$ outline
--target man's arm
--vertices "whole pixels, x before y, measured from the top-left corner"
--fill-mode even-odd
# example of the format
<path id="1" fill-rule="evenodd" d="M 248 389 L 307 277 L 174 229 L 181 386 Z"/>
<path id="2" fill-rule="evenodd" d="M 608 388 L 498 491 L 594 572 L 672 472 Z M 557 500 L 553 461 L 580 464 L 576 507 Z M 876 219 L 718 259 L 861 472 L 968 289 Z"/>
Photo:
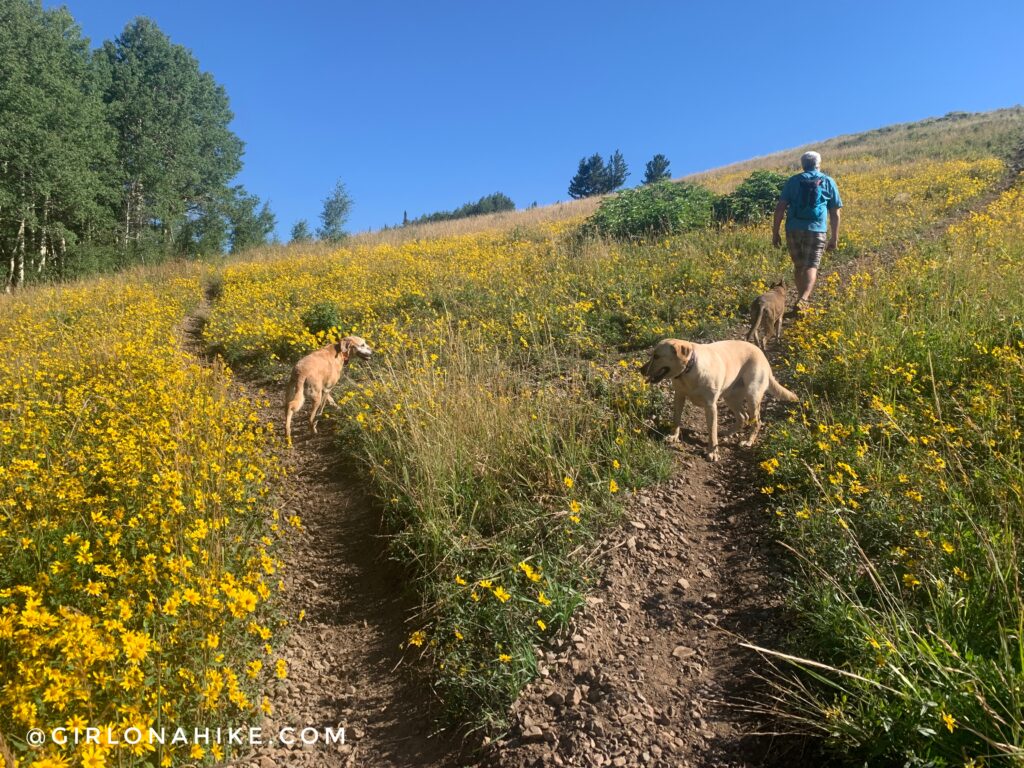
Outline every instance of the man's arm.
<path id="1" fill-rule="evenodd" d="M 831 235 L 827 245 L 827 251 L 836 251 L 838 243 L 838 236 L 841 218 L 841 208 L 836 207 L 829 210 L 829 215 L 831 231 Z"/>
<path id="2" fill-rule="evenodd" d="M 777 202 L 774 214 L 773 227 L 773 234 L 772 243 L 774 247 L 780 247 L 782 243 L 780 228 L 788 206 L 788 201 L 781 199 Z"/>

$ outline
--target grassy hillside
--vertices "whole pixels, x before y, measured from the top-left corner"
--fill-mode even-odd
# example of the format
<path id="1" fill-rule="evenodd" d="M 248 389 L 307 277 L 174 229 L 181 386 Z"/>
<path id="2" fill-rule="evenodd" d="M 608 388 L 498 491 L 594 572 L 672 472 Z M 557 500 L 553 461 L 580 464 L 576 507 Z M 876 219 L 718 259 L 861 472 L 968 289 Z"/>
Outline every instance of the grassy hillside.
<path id="1" fill-rule="evenodd" d="M 354 374 L 359 384 L 343 397 L 344 451 L 367 462 L 396 540 L 396 554 L 413 566 L 427 611 L 409 641 L 423 647 L 457 716 L 481 723 L 500 719 L 505 705 L 533 671 L 533 646 L 564 623 L 586 586 L 581 545 L 603 530 L 624 489 L 649 482 L 664 472 L 665 455 L 648 439 L 648 425 L 664 414 L 660 394 L 644 387 L 636 371 L 644 349 L 663 336 L 717 339 L 739 320 L 750 297 L 788 269 L 785 253 L 770 249 L 767 225 L 711 229 L 647 243 L 583 243 L 572 237 L 569 222 L 391 244 L 354 244 L 326 257 L 294 249 L 289 259 L 234 265 L 225 270 L 223 294 L 210 319 L 209 339 L 230 361 L 274 367 L 332 336 L 307 327 L 312 316 L 332 316 L 342 332 L 356 332 L 372 340 L 386 364 Z M 926 159 L 911 142 L 902 163 L 850 157 L 850 171 L 837 174 L 847 202 L 847 225 L 835 262 L 892 247 L 970 204 L 1002 177 L 1003 161 L 976 153 L 965 133 L 963 154 L 974 159 Z"/>
<path id="2" fill-rule="evenodd" d="M 1022 129 L 1024 125 L 1024 107 L 1016 107 L 981 113 L 952 112 L 947 115 L 910 123 L 896 124 L 856 134 L 835 137 L 692 175 L 686 178 L 701 183 L 718 192 L 728 192 L 753 170 L 765 169 L 798 172 L 800 154 L 811 149 L 821 152 L 826 171 L 838 165 L 851 170 L 861 170 L 863 165 L 879 166 L 885 164 L 902 165 L 911 160 L 977 159 L 987 157 L 1009 157 L 1021 143 Z"/>
<path id="3" fill-rule="evenodd" d="M 364 469 L 422 609 L 406 645 L 423 656 L 455 719 L 478 727 L 501 725 L 509 703 L 536 669 L 536 647 L 568 623 L 594 573 L 588 546 L 617 519 L 626 491 L 663 479 L 671 460 L 652 431 L 668 413 L 662 392 L 644 385 L 637 371 L 646 347 L 665 335 L 707 341 L 730 333 L 754 295 L 790 269 L 785 251 L 771 249 L 767 223 L 714 228 L 629 244 L 580 239 L 574 226 L 594 201 L 361 237 L 336 251 L 307 245 L 252 254 L 223 266 L 204 341 L 232 367 L 260 368 L 283 377 L 293 359 L 342 332 L 364 335 L 379 353 L 372 364 L 353 368 L 336 417 L 337 450 Z M 854 675 L 802 679 L 786 710 L 860 760 L 925 762 L 1015 754 L 1021 743 L 1018 567 L 1020 374 L 1019 192 L 1011 192 L 934 243 L 924 236 L 978 202 L 1005 177 L 1006 151 L 1024 133 L 1024 109 L 884 129 L 818 144 L 846 202 L 841 250 L 826 259 L 827 269 L 871 254 L 904 254 L 892 267 L 821 289 L 831 308 L 798 325 L 777 372 L 809 405 L 765 442 L 763 486 L 785 536 L 805 567 L 792 592 L 802 620 L 791 648 Z M 265 450 L 280 430 L 254 422 L 252 405 L 226 397 L 227 368 L 200 368 L 175 330 L 210 279 L 189 267 L 179 275 L 139 274 L 0 300 L 0 599 L 0 731 L 9 734 L 75 717 L 99 724 L 222 714 L 255 717 L 268 679 L 279 675 L 272 636 L 278 614 L 269 597 L 278 577 L 273 545 L 286 529 L 268 500 L 278 479 Z M 796 151 L 707 175 L 708 183 L 725 190 L 754 168 L 794 164 Z M 143 764 L 127 747 L 103 746 L 110 763 Z M 175 761 L 212 757 L 166 752 Z"/>

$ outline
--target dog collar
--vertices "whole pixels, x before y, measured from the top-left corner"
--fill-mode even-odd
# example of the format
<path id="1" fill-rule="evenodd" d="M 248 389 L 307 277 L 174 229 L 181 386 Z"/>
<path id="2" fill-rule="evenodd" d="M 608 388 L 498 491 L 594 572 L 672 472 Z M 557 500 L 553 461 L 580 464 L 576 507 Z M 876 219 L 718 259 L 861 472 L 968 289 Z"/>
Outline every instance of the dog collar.
<path id="1" fill-rule="evenodd" d="M 684 375 L 694 368 L 696 360 L 696 350 L 694 347 L 691 352 L 690 358 L 687 364 L 681 372 L 674 378 L 678 378 Z"/>

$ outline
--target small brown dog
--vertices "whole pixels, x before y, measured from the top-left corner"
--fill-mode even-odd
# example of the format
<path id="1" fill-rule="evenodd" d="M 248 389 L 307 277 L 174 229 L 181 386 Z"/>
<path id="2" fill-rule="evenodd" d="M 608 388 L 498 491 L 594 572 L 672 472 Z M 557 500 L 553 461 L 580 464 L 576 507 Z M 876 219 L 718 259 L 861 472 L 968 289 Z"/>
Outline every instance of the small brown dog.
<path id="1" fill-rule="evenodd" d="M 361 337 L 349 336 L 304 356 L 294 366 L 287 387 L 285 399 L 285 432 L 287 440 L 291 445 L 291 426 L 293 414 L 303 407 L 306 387 L 314 401 L 309 421 L 312 433 L 317 433 L 316 422 L 328 402 L 340 411 L 330 392 L 340 379 L 344 365 L 353 354 L 367 361 L 372 355 L 372 350 Z"/>
<path id="2" fill-rule="evenodd" d="M 776 341 L 781 339 L 783 317 L 785 310 L 786 289 L 784 283 L 780 281 L 772 286 L 769 291 L 756 298 L 750 306 L 751 324 L 746 337 L 746 341 L 752 341 L 764 349 L 766 345 L 766 337 L 774 327 Z"/>

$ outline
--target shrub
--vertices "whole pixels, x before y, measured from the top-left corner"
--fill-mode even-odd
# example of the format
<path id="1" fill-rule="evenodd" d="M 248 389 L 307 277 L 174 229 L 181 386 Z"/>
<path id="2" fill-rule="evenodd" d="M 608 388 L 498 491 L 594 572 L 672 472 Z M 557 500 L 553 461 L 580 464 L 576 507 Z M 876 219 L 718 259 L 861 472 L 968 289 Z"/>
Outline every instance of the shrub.
<path id="1" fill-rule="evenodd" d="M 602 235 L 622 239 L 630 239 L 679 233 L 705 227 L 711 223 L 714 195 L 703 187 L 686 183 L 660 182 L 624 191 L 603 201 L 587 224 Z"/>
<path id="2" fill-rule="evenodd" d="M 721 222 L 732 221 L 743 223 L 755 222 L 771 215 L 787 178 L 784 174 L 768 170 L 757 170 L 746 178 L 732 193 L 719 197 L 715 202 L 715 219 Z"/>
<path id="3" fill-rule="evenodd" d="M 342 324 L 341 312 L 336 305 L 330 302 L 317 302 L 309 307 L 301 316 L 302 321 L 306 328 L 314 335 L 325 334 L 334 329 L 340 328 Z"/>

